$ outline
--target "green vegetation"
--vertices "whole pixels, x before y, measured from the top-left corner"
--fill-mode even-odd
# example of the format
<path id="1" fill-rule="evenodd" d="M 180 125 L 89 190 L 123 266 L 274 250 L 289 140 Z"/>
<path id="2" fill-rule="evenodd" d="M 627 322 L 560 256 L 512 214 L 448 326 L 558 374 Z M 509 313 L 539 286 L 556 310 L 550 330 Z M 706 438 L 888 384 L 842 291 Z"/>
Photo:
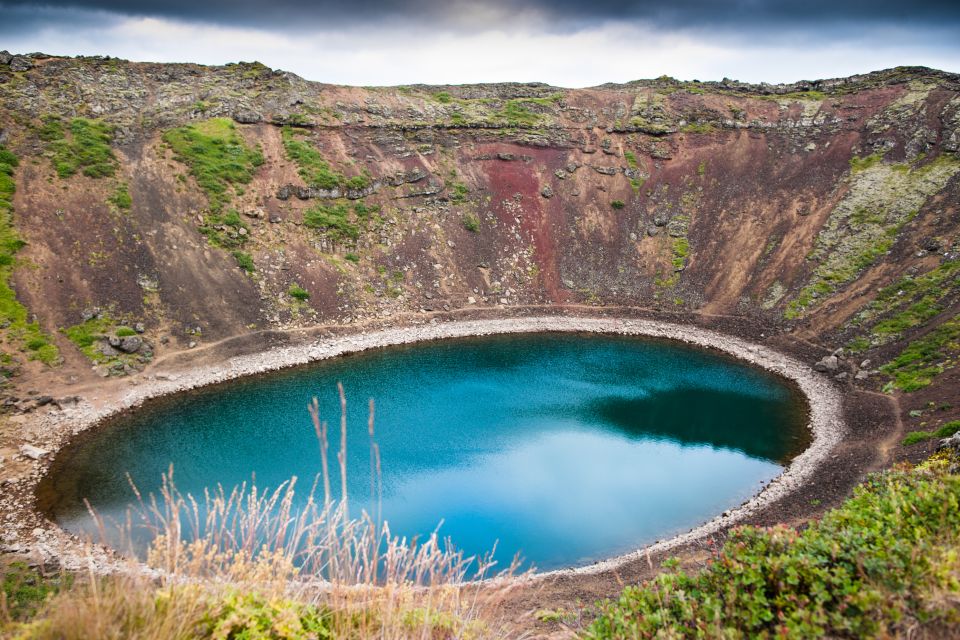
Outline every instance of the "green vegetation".
<path id="1" fill-rule="evenodd" d="M 289 296 L 298 301 L 303 302 L 310 298 L 310 293 L 301 287 L 296 283 L 292 283 L 289 288 L 287 292 Z"/>
<path id="2" fill-rule="evenodd" d="M 869 477 L 844 504 L 800 532 L 782 525 L 770 528 L 740 527 L 733 530 L 724 546 L 700 573 L 692 575 L 667 562 L 668 571 L 638 586 L 627 587 L 618 600 L 598 603 L 598 617 L 585 634 L 591 640 L 612 638 L 883 637 L 906 635 L 926 626 L 935 632 L 939 625 L 956 625 L 960 620 L 954 603 L 960 592 L 956 577 L 960 524 L 960 477 L 947 472 L 948 462 L 936 459 L 915 470 L 899 468 Z"/>
<path id="3" fill-rule="evenodd" d="M 618 199 L 610 202 L 610 205 L 613 209 L 618 210 L 622 209 L 626 206 L 625 205 L 624 201 Z"/>
<path id="4" fill-rule="evenodd" d="M 711 123 L 689 123 L 682 127 L 681 131 L 684 133 L 705 134 L 714 132 L 715 128 Z"/>
<path id="5" fill-rule="evenodd" d="M 918 276 L 907 276 L 888 286 L 881 289 L 874 300 L 854 318 L 856 324 L 867 324 L 883 314 L 888 316 L 871 327 L 869 337 L 856 338 L 863 343 L 863 350 L 873 345 L 882 344 L 901 336 L 903 332 L 921 325 L 939 314 L 945 307 L 943 298 L 960 287 L 960 258 L 945 261 L 928 272 Z"/>
<path id="6" fill-rule="evenodd" d="M 48 577 L 35 570 L 30 569 L 24 562 L 13 562 L 2 566 L 2 599 L 0 603 L 0 631 L 2 631 L 4 614 L 13 621 L 26 620 L 36 615 L 49 598 L 64 588 L 70 588 L 72 581 L 69 576 Z"/>
<path id="7" fill-rule="evenodd" d="M 518 127 L 533 127 L 540 123 L 541 116 L 529 110 L 525 104 L 536 99 L 514 99 L 506 102 L 502 108 L 493 114 L 494 119 L 509 126 Z"/>
<path id="8" fill-rule="evenodd" d="M 232 200 L 231 189 L 250 182 L 257 167 L 263 164 L 264 160 L 260 150 L 248 147 L 230 120 L 225 118 L 216 118 L 177 128 L 166 132 L 163 138 L 170 146 L 178 160 L 189 167 L 190 172 L 202 190 L 207 194 L 211 211 L 217 213 Z"/>
<path id="9" fill-rule="evenodd" d="M 128 190 L 128 186 L 125 182 L 121 182 L 117 186 L 113 194 L 109 198 L 110 203 L 111 203 L 119 209 L 125 211 L 130 209 L 132 205 L 132 199 Z"/>
<path id="10" fill-rule="evenodd" d="M 685 266 L 686 258 L 689 252 L 689 240 L 685 237 L 674 238 L 672 245 L 673 254 L 672 263 L 675 270 L 680 270 Z"/>
<path id="11" fill-rule="evenodd" d="M 471 213 L 469 213 L 464 215 L 462 219 L 464 228 L 468 231 L 472 233 L 478 233 L 480 226 L 480 220 L 478 216 Z"/>
<path id="12" fill-rule="evenodd" d="M 360 263 L 360 256 L 355 253 L 346 253 L 344 257 L 345 260 L 355 263 Z"/>
<path id="13" fill-rule="evenodd" d="M 283 127 L 282 132 L 283 145 L 288 158 L 298 165 L 298 173 L 307 185 L 313 188 L 328 190 L 339 188 L 359 191 L 368 188 L 371 183 L 371 178 L 367 172 L 348 179 L 342 174 L 333 170 L 317 149 L 307 141 L 299 138 L 308 134 L 304 131 L 290 127 Z"/>
<path id="14" fill-rule="evenodd" d="M 466 202 L 467 197 L 470 192 L 469 188 L 463 182 L 453 182 L 451 186 L 451 191 L 450 200 L 452 203 L 459 204 Z"/>
<path id="15" fill-rule="evenodd" d="M 129 327 L 125 326 L 118 326 L 114 331 L 114 335 L 118 337 L 125 337 L 130 336 L 137 335 L 137 332 L 133 329 Z"/>
<path id="16" fill-rule="evenodd" d="M 960 316 L 955 316 L 923 336 L 909 343 L 905 349 L 891 361 L 880 368 L 882 372 L 893 377 L 886 390 L 897 389 L 906 392 L 911 392 L 928 386 L 934 378 L 946 369 L 955 366 L 955 359 L 960 350 Z"/>
<path id="17" fill-rule="evenodd" d="M 241 217 L 238 211 L 231 209 L 226 212 L 214 212 L 206 214 L 199 229 L 202 234 L 206 236 L 211 245 L 227 249 L 234 249 L 243 246 L 249 238 L 250 232 L 250 227 Z"/>
<path id="18" fill-rule="evenodd" d="M 630 169 L 638 169 L 638 164 L 636 156 L 633 152 L 629 151 L 624 151 L 624 157 Z"/>
<path id="19" fill-rule="evenodd" d="M 706 161 L 701 161 L 697 168 L 697 172 L 698 176 L 704 176 L 706 172 Z"/>
<path id="20" fill-rule="evenodd" d="M 434 99 L 439 102 L 443 104 L 447 104 L 453 101 L 453 97 L 449 92 L 445 91 L 441 91 L 433 94 Z"/>
<path id="21" fill-rule="evenodd" d="M 304 225 L 309 228 L 322 230 L 332 241 L 339 242 L 350 240 L 354 241 L 360 237 L 360 227 L 351 220 L 349 207 L 343 203 L 334 204 L 316 204 L 304 212 Z"/>
<path id="22" fill-rule="evenodd" d="M 960 169 L 960 159 L 951 156 L 943 155 L 923 166 L 903 171 L 890 165 L 871 161 L 870 166 L 853 173 L 850 191 L 832 212 L 827 222 L 818 235 L 814 249 L 807 258 L 818 263 L 809 281 L 788 305 L 784 316 L 790 319 L 800 317 L 806 310 L 856 278 L 892 248 L 902 227 L 914 217 L 929 197 L 941 190 Z"/>
<path id="23" fill-rule="evenodd" d="M 244 271 L 248 273 L 254 273 L 256 270 L 252 256 L 248 253 L 239 250 L 235 250 L 230 253 L 235 259 L 239 267 Z"/>
<path id="24" fill-rule="evenodd" d="M 795 101 L 799 100 L 822 101 L 828 98 L 824 92 L 815 90 L 803 91 L 782 94 L 771 94 L 755 96 L 757 98 L 762 100 L 777 101 Z"/>
<path id="25" fill-rule="evenodd" d="M 125 354 L 121 356 L 106 355 L 100 348 L 102 341 L 113 335 L 120 337 L 124 335 L 132 335 L 128 326 L 120 325 L 109 313 L 101 313 L 96 316 L 78 324 L 60 330 L 92 363 L 103 364 L 117 361 L 128 363 L 132 356 Z"/>
<path id="26" fill-rule="evenodd" d="M 111 148 L 114 127 L 99 120 L 90 120 L 82 118 L 73 118 L 66 130 L 60 120 L 48 115 L 38 133 L 42 140 L 47 142 L 53 165 L 59 177 L 67 178 L 79 172 L 88 177 L 99 178 L 113 176 L 119 164 Z"/>
<path id="27" fill-rule="evenodd" d="M 15 191 L 14 171 L 19 164 L 17 157 L 4 146 L 0 144 L 0 324 L 6 326 L 7 337 L 26 351 L 29 359 L 38 360 L 48 365 L 52 365 L 59 362 L 59 351 L 42 330 L 37 322 L 28 322 L 29 315 L 26 307 L 17 300 L 16 295 L 9 282 L 15 265 L 15 254 L 26 244 L 19 236 L 13 223 L 13 198 Z M 7 370 L 9 363 L 4 363 L 4 370 Z"/>
<path id="28" fill-rule="evenodd" d="M 960 432 L 960 420 L 955 420 L 946 423 L 934 431 L 916 431 L 908 433 L 901 443 L 904 445 L 911 445 L 920 442 L 936 438 L 947 438 L 959 432 Z"/>
<path id="29" fill-rule="evenodd" d="M 858 156 L 855 156 L 850 159 L 851 172 L 856 173 L 866 170 L 882 162 L 882 154 L 878 153 L 875 153 L 862 158 Z"/>

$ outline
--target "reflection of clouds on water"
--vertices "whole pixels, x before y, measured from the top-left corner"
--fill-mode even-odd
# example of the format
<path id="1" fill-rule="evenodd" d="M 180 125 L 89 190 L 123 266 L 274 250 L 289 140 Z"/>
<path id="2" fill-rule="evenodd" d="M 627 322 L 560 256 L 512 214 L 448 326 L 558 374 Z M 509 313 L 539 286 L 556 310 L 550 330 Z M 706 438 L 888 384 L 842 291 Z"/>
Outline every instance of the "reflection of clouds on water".
<path id="1" fill-rule="evenodd" d="M 673 442 L 634 441 L 609 433 L 576 429 L 541 433 L 521 446 L 475 460 L 467 467 L 414 474 L 401 482 L 393 497 L 384 502 L 384 510 L 395 530 L 408 531 L 423 519 L 423 512 L 435 503 L 449 505 L 441 532 L 473 550 L 492 546 L 492 532 L 498 532 L 503 558 L 518 550 L 514 540 L 525 540 L 542 550 L 536 562 L 541 569 L 568 565 L 572 559 L 596 559 L 620 553 L 678 531 L 685 530 L 726 509 L 737 506 L 780 471 L 779 465 L 750 458 L 741 453 L 705 447 L 685 447 Z M 478 521 L 488 522 L 487 530 L 476 526 Z M 582 534 L 584 527 L 590 528 L 588 537 Z"/>

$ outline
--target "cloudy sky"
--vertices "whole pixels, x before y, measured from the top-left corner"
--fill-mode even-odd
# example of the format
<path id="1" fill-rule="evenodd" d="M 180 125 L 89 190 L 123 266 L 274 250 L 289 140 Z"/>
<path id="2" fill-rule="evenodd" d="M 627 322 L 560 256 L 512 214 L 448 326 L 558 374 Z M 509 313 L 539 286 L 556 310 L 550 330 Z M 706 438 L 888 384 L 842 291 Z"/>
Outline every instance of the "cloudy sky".
<path id="1" fill-rule="evenodd" d="M 16 52 L 41 51 L 54 54 L 102 54 L 143 61 L 187 61 L 211 64 L 255 60 L 323 82 L 362 85 L 504 81 L 542 81 L 561 86 L 576 87 L 668 75 L 683 79 L 718 80 L 725 77 L 754 82 L 780 82 L 842 76 L 900 65 L 923 65 L 960 73 L 960 4 L 957 0 L 897 2 L 886 0 L 519 0 L 411 0 L 108 0 L 0 1 L 0 48 Z"/>

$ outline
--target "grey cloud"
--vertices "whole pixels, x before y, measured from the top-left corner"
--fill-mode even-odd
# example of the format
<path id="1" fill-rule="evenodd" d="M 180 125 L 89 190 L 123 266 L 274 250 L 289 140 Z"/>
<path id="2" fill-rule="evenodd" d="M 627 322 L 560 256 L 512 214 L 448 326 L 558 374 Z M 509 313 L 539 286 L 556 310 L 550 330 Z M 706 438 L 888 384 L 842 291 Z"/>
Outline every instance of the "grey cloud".
<path id="1" fill-rule="evenodd" d="M 54 17 L 50 9 L 93 9 L 125 15 L 162 17 L 168 19 L 297 31 L 398 21 L 402 23 L 470 28 L 503 27 L 513 19 L 538 21 L 541 29 L 567 30 L 608 21 L 643 22 L 652 26 L 676 29 L 720 29 L 734 31 L 823 29 L 829 32 L 831 25 L 957 28 L 960 24 L 960 3 L 919 0 L 909 3 L 891 0 L 735 0 L 727 3 L 714 0 L 494 0 L 476 2 L 433 0 L 353 0 L 345 1 L 273 0 L 269 2 L 246 0 L 49 0 L 42 2 L 14 0 L 0 5 L 20 9 L 10 18 L 25 27 L 43 17 L 30 15 L 22 9 L 46 7 L 45 16 Z"/>

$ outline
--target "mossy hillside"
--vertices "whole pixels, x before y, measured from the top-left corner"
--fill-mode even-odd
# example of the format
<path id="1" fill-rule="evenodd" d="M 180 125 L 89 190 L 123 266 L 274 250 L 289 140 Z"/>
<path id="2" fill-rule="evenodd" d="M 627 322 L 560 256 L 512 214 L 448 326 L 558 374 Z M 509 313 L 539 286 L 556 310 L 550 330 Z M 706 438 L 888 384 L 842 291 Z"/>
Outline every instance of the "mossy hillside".
<path id="1" fill-rule="evenodd" d="M 939 192 L 960 169 L 960 158 L 943 155 L 923 166 L 914 168 L 884 163 L 874 164 L 850 174 L 850 191 L 834 209 L 818 236 L 813 250 L 807 259 L 818 263 L 807 283 L 787 306 L 785 316 L 791 319 L 800 317 L 842 287 L 851 282 L 892 248 L 900 228 L 914 217 L 930 196 Z"/>
<path id="2" fill-rule="evenodd" d="M 47 142 L 47 151 L 59 177 L 68 178 L 79 172 L 88 177 L 95 178 L 109 177 L 114 175 L 119 165 L 111 147 L 114 127 L 102 121 L 82 118 L 73 118 L 66 125 L 58 118 L 48 115 L 38 133 L 41 139 Z"/>
<path id="3" fill-rule="evenodd" d="M 48 365 L 56 364 L 59 360 L 59 350 L 41 329 L 38 323 L 28 321 L 29 313 L 25 306 L 17 300 L 15 293 L 10 285 L 10 281 L 15 265 L 15 255 L 25 244 L 18 234 L 13 222 L 13 197 L 16 189 L 14 173 L 19 164 L 18 158 L 4 146 L 0 144 L 0 324 L 5 330 L 6 337 L 5 342 L 21 351 L 25 351 L 29 359 L 38 360 Z M 2 370 L 6 373 L 12 370 L 5 364 Z M 12 359 L 10 354 L 4 353 L 4 360 Z"/>
<path id="4" fill-rule="evenodd" d="M 282 130 L 282 139 L 285 152 L 288 158 L 297 164 L 299 175 L 308 186 L 319 189 L 331 190 L 342 186 L 346 181 L 344 175 L 333 170 L 320 153 L 309 141 L 302 138 L 307 134 L 303 130 L 285 126 Z"/>
<path id="5" fill-rule="evenodd" d="M 329 203 L 319 203 L 307 209 L 304 213 L 304 226 L 318 231 L 335 243 L 344 244 L 355 244 L 360 237 L 362 232 L 368 228 L 372 216 L 380 211 L 379 206 L 368 206 L 361 202 L 351 205 L 343 201 Z"/>
<path id="6" fill-rule="evenodd" d="M 626 587 L 619 599 L 597 605 L 597 618 L 584 635 L 591 640 L 638 638 L 757 638 L 884 637 L 897 636 L 923 628 L 934 629 L 960 624 L 960 613 L 954 604 L 960 595 L 958 549 L 960 534 L 960 477 L 950 473 L 947 460 L 934 460 L 915 469 L 899 468 L 869 477 L 842 506 L 800 531 L 782 525 L 770 528 L 739 527 L 700 573 L 690 574 L 667 562 L 667 571 L 638 586 Z"/>
<path id="7" fill-rule="evenodd" d="M 906 331 L 920 326 L 939 315 L 947 306 L 949 300 L 960 292 L 960 259 L 946 259 L 928 272 L 915 276 L 909 275 L 879 290 L 875 299 L 852 319 L 851 326 L 868 327 L 868 333 L 847 344 L 854 351 L 861 351 L 867 348 L 888 343 L 901 337 Z"/>
<path id="8" fill-rule="evenodd" d="M 960 355 L 960 315 L 955 315 L 924 335 L 912 341 L 894 358 L 879 369 L 892 379 L 884 389 L 889 391 L 895 389 L 906 392 L 916 391 L 930 385 L 936 377 L 948 369 L 956 366 Z"/>
<path id="9" fill-rule="evenodd" d="M 170 130 L 163 135 L 163 139 L 173 151 L 177 160 L 186 165 L 199 186 L 208 197 L 211 212 L 217 213 L 230 203 L 239 188 L 251 181 L 257 168 L 263 164 L 264 158 L 260 150 L 247 145 L 236 129 L 232 121 L 225 118 L 215 118 Z"/>

